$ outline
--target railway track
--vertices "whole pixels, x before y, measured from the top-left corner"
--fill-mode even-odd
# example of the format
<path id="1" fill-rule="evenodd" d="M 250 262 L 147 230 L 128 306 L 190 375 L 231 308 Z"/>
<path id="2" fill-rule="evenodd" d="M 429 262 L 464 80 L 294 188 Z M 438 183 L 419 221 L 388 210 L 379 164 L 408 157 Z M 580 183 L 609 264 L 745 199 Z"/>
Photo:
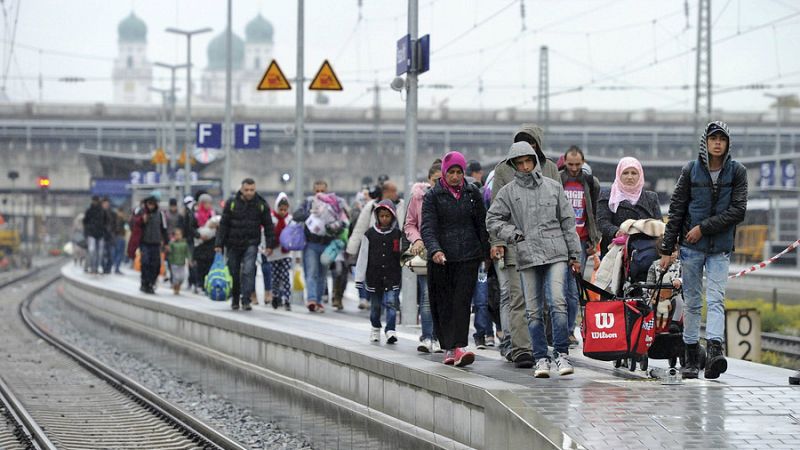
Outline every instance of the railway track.
<path id="1" fill-rule="evenodd" d="M 790 336 L 773 333 L 761 333 L 762 345 L 762 350 L 772 351 L 789 357 L 800 358 L 800 337 Z"/>
<path id="2" fill-rule="evenodd" d="M 45 274 L 14 293 L 8 292 L 0 301 L 0 316 L 8 319 L 0 323 L 0 338 L 4 343 L 3 353 L 14 363 L 0 365 L 0 393 L 5 394 L 0 421 L 0 448 L 77 448 L 240 449 L 245 448 L 165 401 L 141 385 L 111 369 L 80 350 L 62 342 L 34 319 L 30 311 L 31 300 L 59 277 L 55 269 L 38 269 Z M 18 279 L 0 284 L 0 289 L 22 280 Z"/>

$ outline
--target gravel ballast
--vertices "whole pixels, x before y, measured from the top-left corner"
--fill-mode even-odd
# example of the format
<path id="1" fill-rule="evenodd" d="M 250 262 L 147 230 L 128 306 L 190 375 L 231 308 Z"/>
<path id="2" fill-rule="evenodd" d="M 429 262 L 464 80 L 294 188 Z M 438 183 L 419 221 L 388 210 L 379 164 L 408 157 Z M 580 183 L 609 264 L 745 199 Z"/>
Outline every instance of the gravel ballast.
<path id="1" fill-rule="evenodd" d="M 173 372 L 157 366 L 144 358 L 116 348 L 111 344 L 93 335 L 83 331 L 70 321 L 66 312 L 62 310 L 63 306 L 52 296 L 43 296 L 33 304 L 34 314 L 56 334 L 69 343 L 85 351 L 111 367 L 142 384 L 165 399 L 231 438 L 252 449 L 312 449 L 312 445 L 300 436 L 283 431 L 274 423 L 254 415 L 246 408 L 239 407 L 227 399 L 205 391 L 201 385 L 186 381 Z"/>

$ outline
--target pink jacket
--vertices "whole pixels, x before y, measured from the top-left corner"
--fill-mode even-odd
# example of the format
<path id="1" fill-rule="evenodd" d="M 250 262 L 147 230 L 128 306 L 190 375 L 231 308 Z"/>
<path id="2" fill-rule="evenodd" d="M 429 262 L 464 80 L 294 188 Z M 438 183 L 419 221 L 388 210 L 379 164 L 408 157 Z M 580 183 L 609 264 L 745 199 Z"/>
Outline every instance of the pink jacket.
<path id="1" fill-rule="evenodd" d="M 406 219 L 403 228 L 407 240 L 412 244 L 418 240 L 422 239 L 420 231 L 422 215 L 421 212 L 423 197 L 430 187 L 428 183 L 421 182 L 413 184 L 411 199 L 408 204 L 406 212 Z"/>

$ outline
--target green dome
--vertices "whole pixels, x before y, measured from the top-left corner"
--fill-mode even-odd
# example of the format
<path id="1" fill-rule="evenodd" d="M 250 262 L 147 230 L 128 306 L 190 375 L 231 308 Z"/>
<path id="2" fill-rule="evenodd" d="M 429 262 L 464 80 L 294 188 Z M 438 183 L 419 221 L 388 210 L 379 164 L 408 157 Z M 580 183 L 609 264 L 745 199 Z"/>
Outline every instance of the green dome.
<path id="1" fill-rule="evenodd" d="M 226 33 L 224 31 L 212 39 L 207 48 L 208 64 L 208 69 L 213 70 L 225 70 L 226 66 Z M 244 61 L 244 41 L 234 33 L 232 33 L 232 69 L 237 70 L 241 69 Z"/>
<path id="2" fill-rule="evenodd" d="M 130 15 L 121 21 L 118 26 L 118 33 L 119 41 L 130 42 L 146 42 L 147 27 L 144 21 L 139 18 L 131 11 Z"/>
<path id="3" fill-rule="evenodd" d="M 249 22 L 246 27 L 245 34 L 247 42 L 258 43 L 273 43 L 273 25 L 268 21 L 259 13 L 256 17 Z"/>

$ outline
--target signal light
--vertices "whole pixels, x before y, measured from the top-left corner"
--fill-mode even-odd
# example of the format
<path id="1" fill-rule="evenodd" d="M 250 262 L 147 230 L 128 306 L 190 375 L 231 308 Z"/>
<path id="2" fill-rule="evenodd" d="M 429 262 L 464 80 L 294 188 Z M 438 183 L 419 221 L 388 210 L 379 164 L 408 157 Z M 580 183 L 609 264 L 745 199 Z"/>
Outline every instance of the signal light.
<path id="1" fill-rule="evenodd" d="M 44 177 L 40 176 L 37 180 L 39 188 L 45 190 L 49 188 L 50 186 L 50 181 L 49 177 Z"/>

